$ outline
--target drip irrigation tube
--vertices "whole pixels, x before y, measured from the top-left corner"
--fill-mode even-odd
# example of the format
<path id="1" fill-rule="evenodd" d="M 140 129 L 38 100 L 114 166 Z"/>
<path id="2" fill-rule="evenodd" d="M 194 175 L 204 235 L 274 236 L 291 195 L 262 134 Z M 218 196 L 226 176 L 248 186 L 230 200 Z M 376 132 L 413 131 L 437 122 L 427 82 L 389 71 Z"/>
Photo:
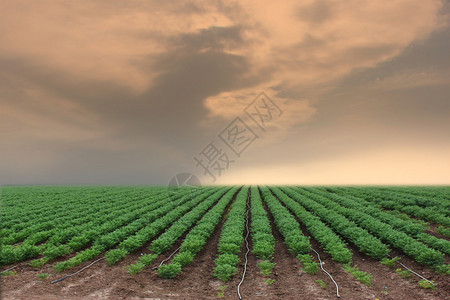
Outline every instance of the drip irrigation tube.
<path id="1" fill-rule="evenodd" d="M 336 287 L 336 294 L 338 298 L 340 298 L 338 285 L 330 274 L 323 268 L 323 264 L 320 258 L 320 256 L 318 252 L 312 248 L 310 249 L 312 250 L 316 253 L 319 260 L 321 269 L 327 274 L 335 285 Z"/>
<path id="2" fill-rule="evenodd" d="M 159 265 L 159 266 L 152 268 L 152 270 L 155 270 L 162 266 L 164 262 L 168 261 L 180 248 L 179 246 L 170 256 L 162 261 L 161 262 Z"/>
<path id="3" fill-rule="evenodd" d="M 240 293 L 240 287 L 242 283 L 244 280 L 246 272 L 248 260 L 248 254 L 250 250 L 248 241 L 249 231 L 248 222 L 249 204 L 249 197 L 250 199 L 249 195 L 247 199 L 246 219 L 246 227 L 247 233 L 245 237 L 245 241 L 247 250 L 245 254 L 245 260 L 244 269 L 243 273 L 242 278 L 237 287 L 237 293 L 240 300 L 242 300 L 242 297 Z"/>
<path id="4" fill-rule="evenodd" d="M 105 257 L 103 257 L 101 258 L 96 260 L 87 266 L 83 268 L 76 272 L 69 275 L 64 276 L 58 279 L 51 282 L 49 283 L 53 284 L 61 281 L 65 279 L 75 275 L 86 269 L 94 264 L 99 261 L 105 259 Z"/>
<path id="5" fill-rule="evenodd" d="M 435 285 L 437 284 L 433 282 L 424 277 L 407 267 L 402 263 L 398 261 L 396 261 L 396 262 L 409 271 L 419 277 L 433 285 Z M 388 254 L 387 256 L 392 258 L 393 257 Z"/>

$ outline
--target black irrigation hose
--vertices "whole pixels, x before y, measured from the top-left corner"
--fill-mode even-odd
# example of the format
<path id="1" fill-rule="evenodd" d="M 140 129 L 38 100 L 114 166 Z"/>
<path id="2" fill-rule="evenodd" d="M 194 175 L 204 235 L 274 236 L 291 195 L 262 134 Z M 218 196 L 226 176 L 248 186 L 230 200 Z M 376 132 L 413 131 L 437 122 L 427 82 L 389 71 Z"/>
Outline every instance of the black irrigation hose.
<path id="1" fill-rule="evenodd" d="M 400 262 L 398 261 L 396 261 L 396 262 L 409 271 L 419 277 L 433 285 L 435 285 L 437 284 L 429 280 L 417 273 L 410 269 Z M 389 257 L 393 257 L 388 254 L 387 256 Z"/>
<path id="2" fill-rule="evenodd" d="M 65 279 L 75 275 L 79 273 L 87 268 L 91 266 L 97 262 L 106 258 L 104 257 L 101 258 L 96 260 L 87 266 L 72 274 L 64 276 L 58 279 L 51 282 L 49 283 L 53 284 L 61 281 Z"/>
<path id="3" fill-rule="evenodd" d="M 321 269 L 327 274 L 335 285 L 336 287 L 336 294 L 338 298 L 340 298 L 338 285 L 337 284 L 331 275 L 323 268 L 323 264 L 321 260 L 318 252 L 312 248 L 310 249 L 312 250 L 316 253 L 319 260 Z"/>
<path id="4" fill-rule="evenodd" d="M 152 270 L 155 270 L 162 266 L 164 262 L 168 261 L 180 248 L 179 246 L 170 256 L 162 261 L 161 262 L 159 265 L 159 266 L 152 268 Z"/>
<path id="5" fill-rule="evenodd" d="M 244 280 L 247 268 L 248 258 L 248 254 L 250 250 L 248 241 L 249 231 L 248 223 L 249 203 L 249 195 L 247 199 L 246 219 L 246 227 L 247 233 L 245 237 L 245 241 L 247 250 L 245 254 L 245 260 L 244 269 L 243 273 L 242 278 L 237 287 L 237 293 L 240 300 L 242 300 L 242 297 L 240 293 L 240 287 L 242 283 Z"/>

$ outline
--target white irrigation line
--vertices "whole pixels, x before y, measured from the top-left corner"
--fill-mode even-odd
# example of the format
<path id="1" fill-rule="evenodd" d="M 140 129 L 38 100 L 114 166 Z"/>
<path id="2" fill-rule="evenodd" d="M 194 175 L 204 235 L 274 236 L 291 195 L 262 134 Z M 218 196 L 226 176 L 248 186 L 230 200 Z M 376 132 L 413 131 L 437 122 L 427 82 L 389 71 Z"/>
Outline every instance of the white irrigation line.
<path id="1" fill-rule="evenodd" d="M 243 273 L 242 278 L 237 287 L 237 293 L 240 300 L 242 300 L 242 297 L 240 293 L 240 287 L 242 283 L 244 280 L 246 272 L 248 260 L 248 254 L 250 250 L 249 247 L 248 239 L 249 233 L 248 221 L 249 205 L 249 195 L 247 199 L 246 219 L 246 227 L 247 233 L 245 237 L 245 241 L 247 250 L 245 254 L 245 260 L 244 269 Z"/>
<path id="2" fill-rule="evenodd" d="M 399 264 L 412 273 L 433 285 L 435 285 L 437 284 L 429 280 L 417 273 L 410 269 L 400 262 L 399 261 L 395 261 Z M 393 257 L 388 254 L 387 256 L 389 257 Z"/>
<path id="3" fill-rule="evenodd" d="M 19 266 L 20 265 L 16 265 L 16 266 L 11 267 L 5 270 L 0 272 L 1 273 L 3 273 L 13 269 Z"/>
<path id="4" fill-rule="evenodd" d="M 417 273 L 407 267 L 403 264 L 399 262 L 398 262 L 399 264 L 409 271 L 416 275 L 424 280 L 425 280 L 430 283 L 434 285 L 436 285 L 436 284 L 429 280 Z"/>
<path id="5" fill-rule="evenodd" d="M 181 247 L 178 247 L 170 256 L 162 261 L 161 262 L 159 265 L 159 266 L 152 268 L 152 270 L 155 270 L 162 266 L 164 262 L 168 261 Z"/>
<path id="6" fill-rule="evenodd" d="M 97 262 L 101 260 L 105 259 L 105 257 L 101 257 L 103 258 L 100 258 L 96 260 L 90 264 L 76 272 L 72 274 L 64 276 L 58 279 L 51 282 L 49 283 L 53 284 L 61 281 L 65 279 L 75 275 L 79 273 L 87 268 L 91 266 Z"/>
<path id="7" fill-rule="evenodd" d="M 338 298 L 340 298 L 338 285 L 337 284 L 331 275 L 323 268 L 323 264 L 320 258 L 320 256 L 318 252 L 312 248 L 310 249 L 312 250 L 317 254 L 320 264 L 321 269 L 327 274 L 335 285 L 336 287 L 336 294 Z"/>

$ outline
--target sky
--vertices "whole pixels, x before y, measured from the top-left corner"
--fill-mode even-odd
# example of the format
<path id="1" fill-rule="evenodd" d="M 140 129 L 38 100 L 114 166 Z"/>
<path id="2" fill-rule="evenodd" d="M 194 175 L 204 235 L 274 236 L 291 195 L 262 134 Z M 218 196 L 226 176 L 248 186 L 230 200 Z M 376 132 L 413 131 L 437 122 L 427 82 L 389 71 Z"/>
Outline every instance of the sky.
<path id="1" fill-rule="evenodd" d="M 184 1 L 90 1 L 0 0 L 0 185 L 54 184 L 59 185 L 135 185 L 150 184 L 165 185 L 174 177 L 183 181 L 184 173 L 196 176 L 203 184 L 450 184 L 450 1 L 420 0 L 337 1 L 332 0 L 272 1 Z"/>

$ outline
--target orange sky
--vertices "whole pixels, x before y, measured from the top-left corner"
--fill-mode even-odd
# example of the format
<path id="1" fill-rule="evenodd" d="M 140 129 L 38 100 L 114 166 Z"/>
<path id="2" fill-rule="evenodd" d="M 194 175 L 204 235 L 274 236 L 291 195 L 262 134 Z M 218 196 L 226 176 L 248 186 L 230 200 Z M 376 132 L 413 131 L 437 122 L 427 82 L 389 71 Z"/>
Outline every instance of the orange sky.
<path id="1" fill-rule="evenodd" d="M 347 1 L 315 0 L 299 1 L 22 1 L 0 0 L 0 184 L 165 184 L 178 172 L 190 172 L 200 177 L 203 184 L 211 184 L 213 180 L 193 161 L 210 141 L 220 142 L 219 134 L 238 116 L 259 136 L 239 157 L 222 144 L 222 150 L 233 160 L 228 169 L 217 175 L 215 183 L 340 184 L 450 184 L 450 178 L 450 117 L 450 51 L 450 2 L 413 0 Z M 244 113 L 244 109 L 263 90 L 283 111 L 281 116 L 273 119 L 264 131 Z"/>

